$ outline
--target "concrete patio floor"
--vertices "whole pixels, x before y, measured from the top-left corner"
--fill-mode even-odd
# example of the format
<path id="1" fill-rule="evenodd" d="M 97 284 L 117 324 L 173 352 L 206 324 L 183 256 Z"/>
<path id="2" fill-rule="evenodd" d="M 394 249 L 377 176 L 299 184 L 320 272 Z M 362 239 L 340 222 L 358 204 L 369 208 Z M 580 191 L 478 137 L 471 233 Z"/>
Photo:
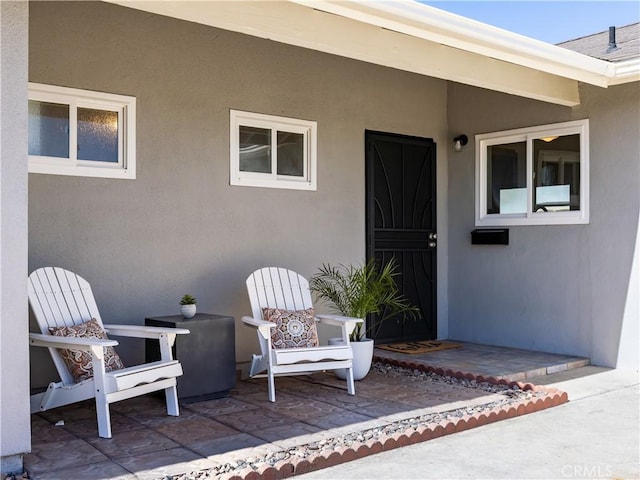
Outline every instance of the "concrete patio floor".
<path id="1" fill-rule="evenodd" d="M 381 358 L 408 361 L 445 370 L 458 371 L 479 376 L 486 376 L 513 381 L 525 381 L 532 378 L 590 365 L 590 360 L 583 357 L 577 357 L 503 347 L 462 342 L 457 342 L 464 346 L 460 348 L 454 348 L 421 354 L 413 354 L 409 355 L 376 348 L 376 356 Z"/>
<path id="2" fill-rule="evenodd" d="M 308 377 L 289 377 L 276 379 L 277 402 L 273 404 L 267 401 L 266 379 L 240 380 L 228 398 L 182 404 L 180 417 L 167 417 L 163 400 L 155 396 L 140 397 L 111 405 L 113 439 L 102 439 L 97 436 L 95 409 L 91 401 L 32 415 L 32 452 L 25 456 L 25 468 L 31 479 L 104 479 L 216 478 L 216 468 L 252 459 L 283 455 L 301 445 L 311 445 L 316 448 L 328 439 L 348 435 L 356 435 L 415 417 L 465 408 L 477 411 L 458 422 L 447 422 L 426 427 L 407 427 L 406 434 L 390 436 L 319 457 L 315 460 L 285 458 L 279 468 L 264 468 L 258 473 L 265 478 L 279 478 L 338 464 L 368 455 L 543 409 L 564 402 L 557 393 L 549 402 L 536 401 L 499 409 L 489 407 L 501 398 L 497 394 L 466 386 L 459 382 L 439 382 L 415 381 L 414 377 L 386 375 L 381 372 L 371 372 L 364 380 L 357 382 L 355 396 L 348 395 L 343 382 L 328 374 L 318 374 Z M 418 355 L 403 355 L 376 349 L 376 356 L 403 366 L 446 373 L 460 378 L 499 379 L 522 381 L 547 373 L 564 371 L 589 364 L 589 359 L 465 343 L 463 347 Z M 220 474 L 225 478 L 250 478 L 257 473 L 247 468 L 243 471 Z M 210 476 L 184 474 L 209 470 Z"/>

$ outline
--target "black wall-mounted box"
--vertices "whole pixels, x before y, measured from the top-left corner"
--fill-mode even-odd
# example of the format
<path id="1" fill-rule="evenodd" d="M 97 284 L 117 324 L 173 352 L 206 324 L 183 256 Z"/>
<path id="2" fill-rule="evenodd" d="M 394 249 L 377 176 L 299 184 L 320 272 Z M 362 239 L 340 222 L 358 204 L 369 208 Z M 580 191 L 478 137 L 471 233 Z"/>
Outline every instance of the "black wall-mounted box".
<path id="1" fill-rule="evenodd" d="M 472 245 L 509 245 L 509 229 L 476 229 L 471 232 Z"/>

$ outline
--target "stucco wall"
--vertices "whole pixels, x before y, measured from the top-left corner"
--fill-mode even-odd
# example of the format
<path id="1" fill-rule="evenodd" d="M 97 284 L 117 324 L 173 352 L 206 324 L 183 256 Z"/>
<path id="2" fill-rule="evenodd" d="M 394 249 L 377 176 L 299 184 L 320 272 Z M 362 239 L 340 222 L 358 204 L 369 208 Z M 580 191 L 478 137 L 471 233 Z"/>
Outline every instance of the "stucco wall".
<path id="1" fill-rule="evenodd" d="M 27 306 L 25 301 L 27 288 L 26 278 L 27 262 L 27 173 L 26 166 L 27 118 L 26 97 L 28 33 L 28 2 L 0 2 L 0 292 L 0 474 L 22 472 L 22 454 L 31 450 L 29 405 L 25 400 L 29 395 L 28 368 Z"/>
<path id="2" fill-rule="evenodd" d="M 137 180 L 129 181 L 29 174 L 29 270 L 53 264 L 78 272 L 91 283 L 105 322 L 143 323 L 145 316 L 178 314 L 178 299 L 187 292 L 197 296 L 199 310 L 236 316 L 237 359 L 244 362 L 257 347 L 253 332 L 239 323 L 239 318 L 250 311 L 243 281 L 255 269 L 269 264 L 288 267 L 310 276 L 322 262 L 358 262 L 364 258 L 364 129 L 371 129 L 433 138 L 440 145 L 446 140 L 446 84 L 441 81 L 115 6 L 92 2 L 38 2 L 32 5 L 30 19 L 30 81 L 130 95 L 137 97 Z M 229 108 L 318 121 L 318 191 L 312 192 L 229 186 Z M 144 356 L 140 344 L 122 343 L 124 362 L 140 361 Z M 34 354 L 36 369 L 47 362 L 46 351 Z M 33 373 L 33 386 L 52 380 L 45 375 Z M 446 149 L 442 147 L 439 159 L 446 173 Z M 440 221 L 446 223 L 446 214 L 439 211 Z"/>
<path id="3" fill-rule="evenodd" d="M 637 271 L 631 272 L 638 233 L 640 193 L 639 87 L 637 83 L 607 88 L 581 86 L 581 106 L 574 109 L 556 106 L 451 83 L 448 92 L 448 119 L 451 132 L 467 134 L 471 140 L 469 146 L 461 153 L 450 156 L 449 179 L 450 252 L 449 257 L 449 337 L 464 340 L 587 356 L 596 364 L 611 366 L 638 366 L 638 292 L 628 288 L 637 284 Z M 584 118 L 590 118 L 590 225 L 578 225 L 510 227 L 510 246 L 471 246 L 470 233 L 474 228 L 474 170 L 475 154 L 473 140 L 475 134 Z M 618 361 L 623 318 L 627 318 L 624 351 Z"/>

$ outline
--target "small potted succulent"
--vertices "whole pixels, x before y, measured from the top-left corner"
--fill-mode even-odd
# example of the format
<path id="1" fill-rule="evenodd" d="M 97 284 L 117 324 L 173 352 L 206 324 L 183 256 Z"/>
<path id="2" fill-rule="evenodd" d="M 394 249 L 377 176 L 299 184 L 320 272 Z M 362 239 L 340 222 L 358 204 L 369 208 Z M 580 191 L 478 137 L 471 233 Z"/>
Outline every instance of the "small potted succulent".
<path id="1" fill-rule="evenodd" d="M 189 294 L 185 294 L 180 301 L 181 308 L 181 312 L 184 318 L 188 319 L 193 317 L 196 313 L 196 302 L 197 304 L 196 298 Z"/>

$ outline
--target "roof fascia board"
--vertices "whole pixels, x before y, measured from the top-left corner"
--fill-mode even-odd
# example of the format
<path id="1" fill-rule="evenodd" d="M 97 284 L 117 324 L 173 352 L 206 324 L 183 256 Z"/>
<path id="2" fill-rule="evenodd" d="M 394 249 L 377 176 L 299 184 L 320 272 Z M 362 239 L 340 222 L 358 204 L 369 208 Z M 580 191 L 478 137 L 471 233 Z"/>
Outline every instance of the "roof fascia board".
<path id="1" fill-rule="evenodd" d="M 289 2 L 205 2 L 108 0 L 112 3 L 242 33 L 332 54 L 438 78 L 567 106 L 579 105 L 579 97 L 577 81 L 433 42 L 337 15 Z M 292 25 L 305 25 L 306 29 L 291 29 Z"/>
<path id="2" fill-rule="evenodd" d="M 605 87 L 612 72 L 608 62 L 498 28 L 410 0 L 376 1 L 356 0 L 338 2 L 330 0 L 289 0 L 301 5 L 359 21 L 456 48 L 554 74 L 595 85 Z"/>

